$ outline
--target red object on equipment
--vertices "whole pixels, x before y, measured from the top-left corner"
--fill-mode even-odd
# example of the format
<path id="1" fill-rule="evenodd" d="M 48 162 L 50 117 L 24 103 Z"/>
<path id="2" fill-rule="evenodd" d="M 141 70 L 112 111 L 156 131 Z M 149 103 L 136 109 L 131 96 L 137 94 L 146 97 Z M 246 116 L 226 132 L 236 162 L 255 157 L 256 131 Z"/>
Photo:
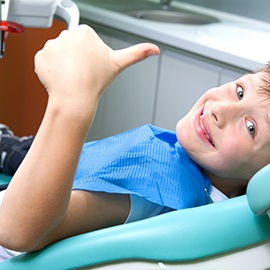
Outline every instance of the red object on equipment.
<path id="1" fill-rule="evenodd" d="M 21 25 L 17 23 L 9 21 L 0 21 L 0 30 L 5 31 L 3 32 L 14 33 L 20 33 L 24 32 L 24 27 Z"/>

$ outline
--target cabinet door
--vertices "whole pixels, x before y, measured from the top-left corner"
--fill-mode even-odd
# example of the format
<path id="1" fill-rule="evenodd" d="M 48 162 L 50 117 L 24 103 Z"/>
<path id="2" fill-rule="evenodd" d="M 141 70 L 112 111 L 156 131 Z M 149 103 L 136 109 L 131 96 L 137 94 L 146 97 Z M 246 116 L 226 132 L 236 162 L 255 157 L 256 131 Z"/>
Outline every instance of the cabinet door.
<path id="1" fill-rule="evenodd" d="M 20 34 L 9 34 L 6 43 L 6 51 L 3 59 L 0 59 L 0 87 L 1 91 L 0 96 L 0 123 L 3 123 L 9 126 L 17 136 L 35 135 L 42 120 L 47 102 L 47 93 L 34 71 L 34 54 L 43 47 L 45 42 L 49 39 L 57 37 L 62 30 L 66 28 L 65 22 L 55 20 L 51 28 L 46 29 L 32 28 L 26 28 L 24 33 Z"/>
<path id="2" fill-rule="evenodd" d="M 165 51 L 162 55 L 161 64 L 160 76 L 158 88 L 158 95 L 156 107 L 156 115 L 154 123 L 158 126 L 174 130 L 177 122 L 181 118 L 187 113 L 202 94 L 209 89 L 217 86 L 219 80 L 220 68 L 216 67 L 204 62 L 184 56 L 169 51 Z"/>
<path id="3" fill-rule="evenodd" d="M 106 137 L 112 135 L 125 131 L 146 123 L 151 123 L 153 118 L 154 101 L 156 86 L 158 67 L 158 57 L 151 57 L 128 68 L 118 76 L 108 88 L 103 101 L 104 111 L 102 127 L 102 137 Z M 114 38 L 111 38 L 111 44 L 112 48 L 117 49 L 124 48 L 131 45 L 129 42 Z"/>

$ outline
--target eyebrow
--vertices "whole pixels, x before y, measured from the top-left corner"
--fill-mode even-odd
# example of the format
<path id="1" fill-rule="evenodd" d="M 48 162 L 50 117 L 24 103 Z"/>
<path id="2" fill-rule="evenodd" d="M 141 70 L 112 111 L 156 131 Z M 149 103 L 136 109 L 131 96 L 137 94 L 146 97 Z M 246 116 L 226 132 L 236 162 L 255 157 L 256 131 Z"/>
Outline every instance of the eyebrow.
<path id="1" fill-rule="evenodd" d="M 252 80 L 251 76 L 248 75 L 250 74 L 246 74 L 246 75 L 242 77 L 244 78 L 248 81 L 248 85 L 250 89 L 254 89 L 255 91 L 255 86 L 254 88 L 255 84 L 253 80 Z"/>
<path id="2" fill-rule="evenodd" d="M 251 91 L 254 90 L 254 91 L 258 91 L 259 90 L 255 88 L 255 84 L 254 80 L 252 80 L 251 76 L 248 76 L 252 74 L 250 74 L 246 74 L 241 77 L 245 80 L 246 80 L 246 83 L 244 83 Z M 267 125 L 269 130 L 270 130 L 270 119 L 269 114 L 265 113 L 263 117 Z M 262 86 L 258 85 L 259 89 L 260 89 L 260 87 Z"/>
<path id="3" fill-rule="evenodd" d="M 270 123 L 269 114 L 265 114 L 264 117 L 265 120 L 270 130 Z"/>

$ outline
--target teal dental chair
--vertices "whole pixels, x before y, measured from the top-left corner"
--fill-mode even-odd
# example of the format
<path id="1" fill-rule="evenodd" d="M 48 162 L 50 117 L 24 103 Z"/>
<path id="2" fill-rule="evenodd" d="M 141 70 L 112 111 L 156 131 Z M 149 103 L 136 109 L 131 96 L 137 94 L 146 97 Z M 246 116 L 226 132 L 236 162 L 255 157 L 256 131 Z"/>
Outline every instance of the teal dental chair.
<path id="1" fill-rule="evenodd" d="M 121 269 L 126 270 L 131 269 L 135 270 L 188 269 L 222 269 L 253 270 L 270 269 L 270 220 L 268 216 L 270 212 L 270 163 L 253 177 L 248 186 L 247 195 L 221 202 L 200 207 L 172 212 L 145 220 L 104 229 L 80 235 L 63 240 L 49 246 L 38 252 L 27 253 L 6 261 L 0 264 L 0 270 L 58 269 L 87 269 L 110 270 Z"/>

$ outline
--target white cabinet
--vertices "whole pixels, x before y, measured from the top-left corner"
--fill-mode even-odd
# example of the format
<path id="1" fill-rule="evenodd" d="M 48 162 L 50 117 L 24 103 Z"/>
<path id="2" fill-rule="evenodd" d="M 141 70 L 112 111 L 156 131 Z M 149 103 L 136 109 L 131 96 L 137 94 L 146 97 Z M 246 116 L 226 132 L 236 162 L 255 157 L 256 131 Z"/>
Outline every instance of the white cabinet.
<path id="1" fill-rule="evenodd" d="M 179 55 L 181 54 L 165 50 L 162 55 L 157 98 L 155 117 L 154 123 L 158 126 L 174 130 L 177 122 L 181 118 L 187 113 L 202 94 L 210 88 L 217 86 L 219 79 L 221 68 L 213 66 L 207 63 L 199 61 L 199 60 Z"/>
<path id="2" fill-rule="evenodd" d="M 138 126 L 147 123 L 151 123 L 153 118 L 153 103 L 155 96 L 158 68 L 158 57 L 150 57 L 150 58 L 131 67 L 126 70 L 117 77 L 109 88 L 107 92 L 105 105 L 104 132 L 106 136 L 115 134 Z M 112 39 L 111 47 L 115 49 L 122 48 L 132 45 L 129 43 L 116 39 Z"/>
<path id="3" fill-rule="evenodd" d="M 106 92 L 101 99 L 94 123 L 89 133 L 87 140 L 92 140 L 101 138 L 116 134 L 144 124 L 153 122 L 154 102 L 155 97 L 158 71 L 158 57 L 151 57 L 141 62 L 136 64 L 123 71 L 113 82 L 108 88 Z M 136 42 L 131 42 L 117 38 L 101 35 L 103 40 L 114 49 L 124 48 L 134 44 Z"/>

